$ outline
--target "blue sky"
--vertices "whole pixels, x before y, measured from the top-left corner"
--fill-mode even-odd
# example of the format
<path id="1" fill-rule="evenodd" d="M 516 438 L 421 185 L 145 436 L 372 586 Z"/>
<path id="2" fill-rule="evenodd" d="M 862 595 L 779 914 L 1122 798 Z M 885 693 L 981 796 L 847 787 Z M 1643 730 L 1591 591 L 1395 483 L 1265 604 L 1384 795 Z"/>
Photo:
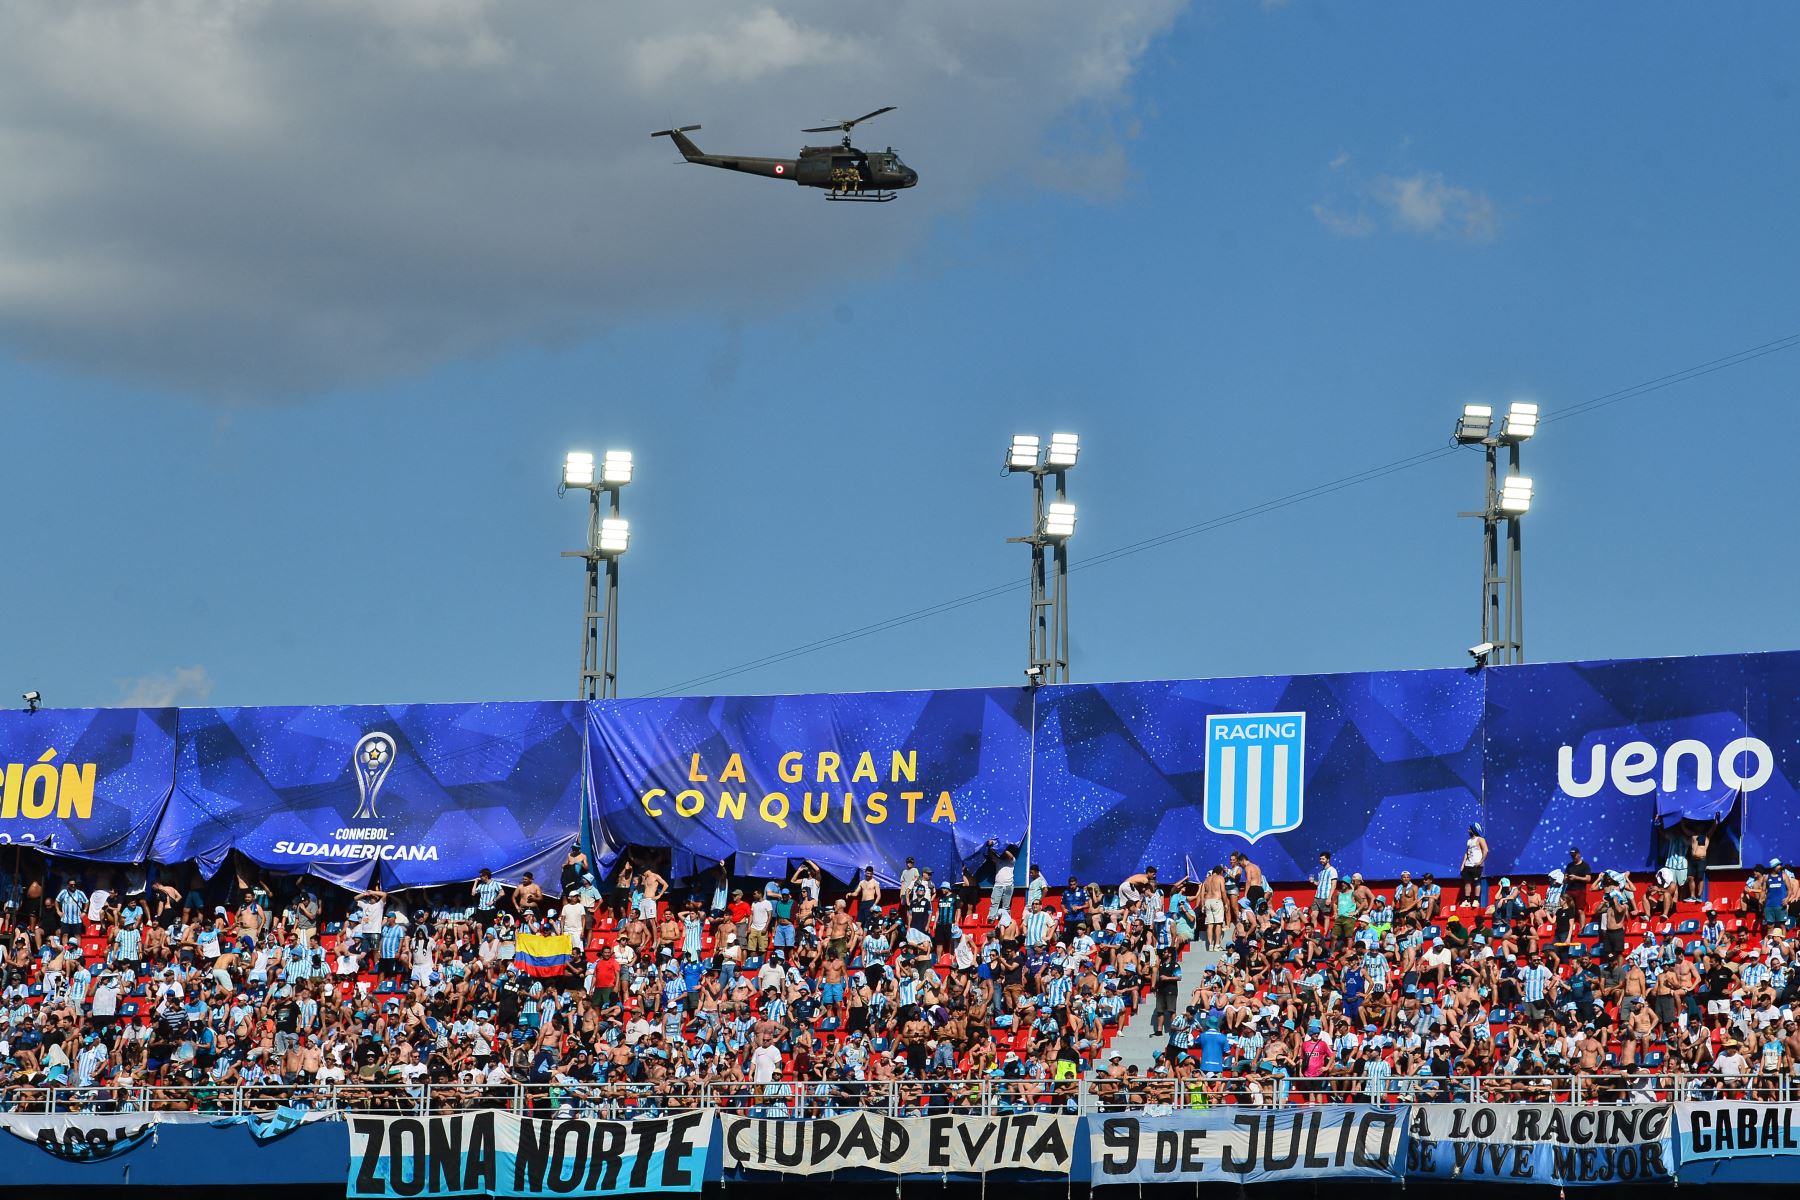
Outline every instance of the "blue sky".
<path id="1" fill-rule="evenodd" d="M 1800 331 L 1793 198 L 1800 183 L 1800 13 L 1785 6 L 1338 6 L 1294 3 L 1152 6 L 1101 82 L 1076 88 L 1055 46 L 1013 63 L 1005 29 L 981 33 L 1000 83 L 890 78 L 808 102 L 807 55 L 845 54 L 858 30 L 817 31 L 778 4 L 777 56 L 753 79 L 691 55 L 654 110 L 708 125 L 702 146 L 791 154 L 801 125 L 853 105 L 902 104 L 864 139 L 899 149 L 923 181 L 893 206 L 832 206 L 789 186 L 677 166 L 636 115 L 597 129 L 570 255 L 613 246 L 586 279 L 531 242 L 532 194 L 507 196 L 505 229 L 470 208 L 467 261 L 402 253 L 404 224 L 367 228 L 315 272 L 345 279 L 313 294 L 298 213 L 334 212 L 330 197 L 210 188 L 190 253 L 162 261 L 132 243 L 162 211 L 146 203 L 81 209 L 84 253 L 140 259 L 150 287 L 130 310 L 93 303 L 66 277 L 49 217 L 0 207 L 0 393 L 8 419 L 4 681 L 61 706 L 168 700 L 229 704 L 428 701 L 573 695 L 578 647 L 580 503 L 555 495 L 564 450 L 631 448 L 640 472 L 624 499 L 635 542 L 623 568 L 621 692 L 638 695 L 1022 576 L 1027 485 L 997 469 L 1014 431 L 1081 433 L 1075 561 L 1444 443 L 1463 401 L 1531 398 L 1554 410 Z M 1792 648 L 1797 348 L 1548 426 L 1525 455 L 1539 495 L 1526 527 L 1527 651 L 1535 660 Z M 1461 665 L 1478 631 L 1479 537 L 1479 455 L 1461 454 L 1076 574 L 1071 584 L 1074 676 L 1089 680 Z M 1022 591 L 707 685 L 721 693 L 947 687 L 1019 683 L 1025 656 Z M 31 126 L 50 145 L 120 148 L 42 85 Z M 472 137 L 452 149 L 482 179 L 505 176 L 518 143 Z M 287 173 L 309 153 L 362 180 L 354 161 L 297 136 L 254 167 Z M 452 192 L 397 170 L 401 215 Z M 308 313 L 262 306 L 263 290 L 304 297 Z M 266 272 L 258 255 L 286 240 L 298 248 Z M 308 358 L 285 335 L 308 322 Z M 675 55 L 652 28 L 636 44 Z"/>

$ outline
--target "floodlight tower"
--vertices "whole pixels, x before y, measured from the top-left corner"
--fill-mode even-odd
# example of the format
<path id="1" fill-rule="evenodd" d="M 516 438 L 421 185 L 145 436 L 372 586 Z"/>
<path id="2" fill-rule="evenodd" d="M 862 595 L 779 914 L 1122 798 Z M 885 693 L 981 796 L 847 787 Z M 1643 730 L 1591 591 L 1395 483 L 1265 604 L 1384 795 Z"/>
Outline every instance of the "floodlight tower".
<path id="1" fill-rule="evenodd" d="M 1032 685 L 1069 682 L 1068 583 L 1068 540 L 1074 535 L 1076 507 L 1067 500 L 1065 475 L 1079 458 L 1079 439 L 1074 433 L 1054 433 L 1046 448 L 1036 435 L 1015 435 L 1008 452 L 1003 473 L 1027 473 L 1033 478 L 1031 535 L 1007 540 L 1031 546 L 1027 677 Z M 1045 483 L 1047 477 L 1052 481 L 1048 500 Z"/>
<path id="2" fill-rule="evenodd" d="M 1486 478 L 1483 510 L 1458 515 L 1479 518 L 1483 521 L 1483 574 L 1481 641 L 1471 652 L 1478 665 L 1524 663 L 1520 519 L 1530 508 L 1534 493 L 1533 481 L 1520 473 L 1520 447 L 1536 433 L 1540 408 L 1535 402 L 1512 402 L 1496 432 L 1492 405 L 1466 404 L 1453 437 L 1458 445 L 1479 445 L 1485 450 Z M 1502 478 L 1499 468 L 1499 448 L 1509 448 L 1508 472 Z"/>
<path id="3" fill-rule="evenodd" d="M 586 564 L 580 686 L 580 698 L 588 700 L 617 697 L 617 634 L 619 559 L 629 547 L 630 523 L 620 516 L 620 492 L 633 478 L 633 457 L 630 451 L 607 451 L 597 469 L 593 453 L 571 451 L 566 457 L 559 494 L 575 488 L 589 492 L 588 538 L 584 551 L 563 552 L 562 556 L 581 558 Z M 606 512 L 602 512 L 602 495 L 607 497 Z M 602 563 L 605 568 L 602 592 Z"/>

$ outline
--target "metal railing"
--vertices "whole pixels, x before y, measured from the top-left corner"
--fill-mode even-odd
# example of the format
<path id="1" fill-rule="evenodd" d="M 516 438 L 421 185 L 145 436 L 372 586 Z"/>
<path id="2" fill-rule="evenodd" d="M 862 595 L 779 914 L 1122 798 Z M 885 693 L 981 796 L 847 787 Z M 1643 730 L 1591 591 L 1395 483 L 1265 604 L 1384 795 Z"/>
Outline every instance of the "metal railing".
<path id="1" fill-rule="evenodd" d="M 1025 1111 L 1075 1114 L 1130 1111 L 1161 1111 L 1228 1106 L 1283 1107 L 1346 1103 L 1383 1105 L 1442 1102 L 1604 1104 L 1726 1099 L 1771 1102 L 1800 1101 L 1800 1073 L 1755 1072 L 1741 1076 L 1604 1072 L 1584 1075 L 1403 1077 L 1373 1080 L 1347 1076 L 1291 1079 L 1269 1074 L 1176 1078 L 1133 1076 L 1123 1080 L 1089 1077 L 1062 1080 L 991 1077 L 933 1080 L 789 1080 L 771 1083 L 673 1080 L 641 1083 L 581 1083 L 429 1084 L 371 1083 L 74 1087 L 9 1084 L 0 1095 L 0 1113 L 187 1113 L 227 1118 L 271 1113 L 285 1106 L 330 1113 L 424 1114 L 493 1109 L 531 1116 L 575 1116 L 616 1119 L 706 1108 L 741 1116 L 813 1118 L 863 1110 L 898 1115 L 992 1115 Z"/>

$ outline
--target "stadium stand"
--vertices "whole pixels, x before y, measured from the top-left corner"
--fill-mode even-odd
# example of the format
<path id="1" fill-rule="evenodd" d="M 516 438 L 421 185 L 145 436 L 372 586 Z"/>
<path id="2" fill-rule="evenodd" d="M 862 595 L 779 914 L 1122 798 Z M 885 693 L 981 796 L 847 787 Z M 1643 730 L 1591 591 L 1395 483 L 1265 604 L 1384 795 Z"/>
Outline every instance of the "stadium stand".
<path id="1" fill-rule="evenodd" d="M 5 874 L 2 1102 L 8 1111 L 222 1110 L 252 1101 L 396 1111 L 497 1105 L 614 1116 L 704 1105 L 756 1115 L 860 1106 L 1020 1110 L 1451 1099 L 1591 1101 L 1698 1097 L 1787 1099 L 1800 1049 L 1793 1002 L 1800 980 L 1788 931 L 1800 915 L 1800 881 L 1781 863 L 1707 879 L 1702 902 L 1672 873 L 1601 872 L 1584 888 L 1563 878 L 1482 880 L 1467 904 L 1431 877 L 1375 882 L 1325 866 L 1311 881 L 1267 885 L 1248 858 L 1170 884 L 1154 874 L 1052 887 L 1034 870 L 1016 888 L 994 860 L 954 882 L 909 870 L 897 892 L 866 879 L 839 887 L 805 866 L 785 881 L 708 876 L 672 886 L 646 856 L 601 882 L 574 851 L 552 895 L 530 879 L 509 887 L 491 878 L 418 893 L 347 892 L 308 878 L 261 875 L 231 863 L 207 882 L 193 869 L 104 868 L 23 853 Z M 1142 1069 L 1111 1049 L 1123 1024 L 1147 1019 L 1161 1048 Z M 1179 973 L 1192 941 L 1215 943 L 1196 977 Z"/>

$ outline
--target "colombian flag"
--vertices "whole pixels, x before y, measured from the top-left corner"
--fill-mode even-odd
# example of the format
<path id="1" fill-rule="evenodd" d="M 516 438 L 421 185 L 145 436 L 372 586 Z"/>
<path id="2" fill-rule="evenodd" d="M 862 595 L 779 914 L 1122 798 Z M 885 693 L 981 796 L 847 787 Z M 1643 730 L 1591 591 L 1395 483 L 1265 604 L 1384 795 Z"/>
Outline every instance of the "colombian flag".
<path id="1" fill-rule="evenodd" d="M 515 963 L 524 973 L 539 977 L 556 977 L 564 974 L 572 956 L 572 943 L 569 934 L 545 935 L 519 933 L 515 940 Z"/>

